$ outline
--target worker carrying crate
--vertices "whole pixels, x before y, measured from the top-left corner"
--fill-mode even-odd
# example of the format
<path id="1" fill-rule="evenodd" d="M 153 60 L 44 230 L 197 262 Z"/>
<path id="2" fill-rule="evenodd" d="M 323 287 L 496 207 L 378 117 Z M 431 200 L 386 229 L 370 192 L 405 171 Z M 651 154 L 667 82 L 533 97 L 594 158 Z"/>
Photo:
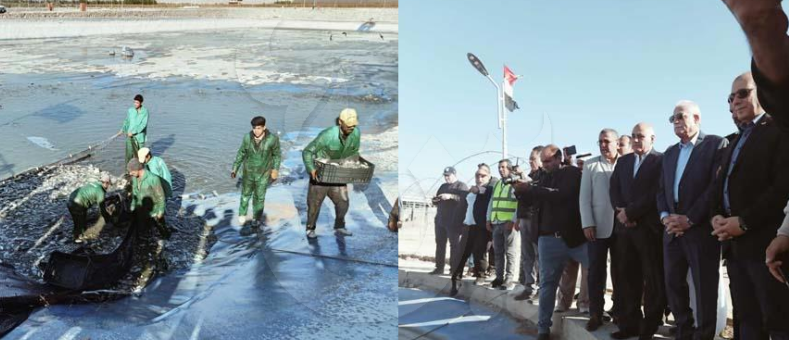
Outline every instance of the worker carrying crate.
<path id="1" fill-rule="evenodd" d="M 308 213 L 306 226 L 308 238 L 313 239 L 317 237 L 315 230 L 318 217 L 323 200 L 328 196 L 335 205 L 335 218 L 334 229 L 337 234 L 343 236 L 353 236 L 345 227 L 345 216 L 349 208 L 348 183 L 370 183 L 374 169 L 373 164 L 359 156 L 360 140 L 360 132 L 357 127 L 358 123 L 357 112 L 351 108 L 347 108 L 341 111 L 336 125 L 324 130 L 304 149 L 302 154 L 305 167 L 310 175 L 310 181 L 307 198 Z"/>

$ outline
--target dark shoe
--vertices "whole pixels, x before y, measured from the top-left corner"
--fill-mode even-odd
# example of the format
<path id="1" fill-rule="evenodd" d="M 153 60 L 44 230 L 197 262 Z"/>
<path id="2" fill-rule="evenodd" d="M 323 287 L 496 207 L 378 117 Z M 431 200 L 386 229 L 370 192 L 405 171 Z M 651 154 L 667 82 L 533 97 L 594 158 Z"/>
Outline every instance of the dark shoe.
<path id="1" fill-rule="evenodd" d="M 461 284 L 460 282 L 456 280 L 452 280 L 452 287 L 450 292 L 450 296 L 453 297 L 457 295 L 459 291 Z"/>
<path id="2" fill-rule="evenodd" d="M 551 333 L 540 333 L 537 338 L 537 340 L 549 340 L 551 339 L 550 334 Z"/>
<path id="3" fill-rule="evenodd" d="M 589 320 L 586 325 L 586 329 L 591 332 L 593 332 L 597 330 L 603 323 L 600 317 L 596 315 L 593 315 Z"/>
<path id="4" fill-rule="evenodd" d="M 432 275 L 443 275 L 445 270 L 436 268 L 428 274 Z"/>
<path id="5" fill-rule="evenodd" d="M 503 280 L 499 278 L 495 278 L 491 283 L 491 287 L 493 288 L 497 288 L 503 285 Z"/>
<path id="6" fill-rule="evenodd" d="M 620 330 L 621 331 L 614 332 L 611 334 L 611 338 L 614 339 L 626 339 L 635 337 L 639 336 L 638 332 L 632 332 Z"/>
<path id="7" fill-rule="evenodd" d="M 647 335 L 641 334 L 643 335 L 639 335 L 639 340 L 653 340 L 654 336 L 654 335 L 649 334 Z"/>
<path id="8" fill-rule="evenodd" d="M 532 291 L 524 290 L 523 292 L 516 296 L 515 297 L 514 299 L 518 301 L 522 301 L 531 299 L 533 293 Z"/>

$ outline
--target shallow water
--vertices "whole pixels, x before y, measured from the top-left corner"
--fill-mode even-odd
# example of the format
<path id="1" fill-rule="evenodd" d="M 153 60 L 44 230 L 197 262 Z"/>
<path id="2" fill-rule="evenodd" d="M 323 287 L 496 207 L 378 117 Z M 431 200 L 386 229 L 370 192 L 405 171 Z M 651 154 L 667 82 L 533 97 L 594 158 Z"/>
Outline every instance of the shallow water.
<path id="1" fill-rule="evenodd" d="M 393 338 L 397 330 L 396 292 L 397 236 L 388 232 L 384 225 L 397 183 L 396 165 L 380 166 L 372 185 L 351 192 L 351 209 L 345 220 L 354 237 L 338 238 L 332 234 L 333 206 L 326 202 L 319 217 L 317 242 L 308 242 L 304 235 L 306 187 L 299 151 L 323 128 L 331 125 L 339 110 L 350 105 L 359 111 L 362 135 L 392 136 L 384 133 L 397 125 L 397 40 L 379 41 L 356 33 L 345 41 L 328 40 L 329 32 L 262 30 L 184 33 L 93 38 L 0 42 L 0 54 L 16 58 L 0 78 L 0 178 L 67 157 L 118 132 L 135 93 L 142 93 L 150 113 L 148 145 L 179 173 L 182 181 L 173 185 L 177 194 L 193 194 L 182 202 L 183 214 L 202 216 L 213 228 L 218 240 L 205 260 L 186 271 L 172 273 L 151 283 L 139 296 L 109 303 L 51 307 L 37 311 L 6 338 L 13 339 L 83 338 L 100 339 L 288 339 Z M 249 121 L 256 114 L 267 116 L 269 129 L 280 132 L 283 149 L 283 181 L 271 187 L 266 198 L 267 228 L 250 236 L 241 236 L 236 220 L 239 188 L 228 176 L 242 136 L 250 130 Z M 122 171 L 123 141 L 117 138 L 86 161 L 119 175 Z M 396 135 L 362 145 L 362 154 L 396 154 Z M 126 45 L 135 49 L 135 58 L 130 61 L 110 57 L 106 51 Z"/>
<path id="2" fill-rule="evenodd" d="M 535 339 L 536 337 L 527 333 L 535 333 L 533 327 L 527 327 L 532 331 L 528 331 L 521 325 L 526 323 L 514 319 L 498 310 L 476 303 L 439 295 L 418 289 L 404 288 L 399 288 L 399 339 L 403 340 L 419 338 L 428 339 Z"/>

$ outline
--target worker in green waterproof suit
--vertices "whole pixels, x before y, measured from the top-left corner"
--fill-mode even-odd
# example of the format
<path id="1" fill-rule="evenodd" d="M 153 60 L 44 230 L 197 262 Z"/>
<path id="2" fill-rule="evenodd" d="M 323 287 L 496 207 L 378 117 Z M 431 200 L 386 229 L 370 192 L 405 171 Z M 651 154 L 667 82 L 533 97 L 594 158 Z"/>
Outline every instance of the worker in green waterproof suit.
<path id="1" fill-rule="evenodd" d="M 267 186 L 278 178 L 278 172 L 281 161 L 281 151 L 279 138 L 266 129 L 266 119 L 260 115 L 251 120 L 252 131 L 244 136 L 236 157 L 231 174 L 231 178 L 235 178 L 239 170 L 243 165 L 242 190 L 239 211 L 239 224 L 245 224 L 249 200 L 253 199 L 253 220 L 252 227 L 256 227 L 262 223 L 264 205 Z"/>
<path id="2" fill-rule="evenodd" d="M 137 155 L 139 162 L 144 165 L 145 169 L 157 176 L 162 180 L 162 184 L 165 191 L 165 195 L 167 198 L 172 197 L 172 176 L 166 164 L 161 157 L 153 156 L 149 148 L 145 147 L 138 151 Z"/>
<path id="3" fill-rule="evenodd" d="M 357 112 L 353 109 L 347 108 L 340 112 L 337 125 L 324 130 L 310 143 L 305 148 L 302 153 L 304 165 L 311 177 L 307 197 L 308 212 L 306 230 L 307 228 L 307 237 L 313 239 L 317 237 L 315 232 L 317 220 L 323 200 L 328 196 L 334 204 L 336 215 L 334 229 L 337 234 L 345 236 L 352 236 L 352 233 L 345 228 L 345 216 L 348 210 L 349 202 L 347 184 L 335 184 L 319 183 L 315 165 L 315 159 L 323 159 L 336 160 L 352 158 L 359 158 L 360 132 L 357 127 L 358 123 Z"/>
<path id="4" fill-rule="evenodd" d="M 136 157 L 138 150 L 145 146 L 147 131 L 147 126 L 149 114 L 147 108 L 142 106 L 143 100 L 143 95 L 137 94 L 134 98 L 134 107 L 128 109 L 127 115 L 122 128 L 119 134 L 126 134 L 125 164 L 128 164 L 129 160 Z"/>
<path id="5" fill-rule="evenodd" d="M 87 228 L 87 211 L 94 205 L 98 205 L 102 216 L 104 216 L 105 220 L 109 220 L 108 215 L 104 203 L 106 191 L 111 185 L 111 177 L 107 174 L 102 174 L 100 180 L 91 182 L 75 190 L 70 194 L 67 206 L 74 224 L 73 237 L 75 243 L 83 243 L 83 234 Z"/>
<path id="6" fill-rule="evenodd" d="M 167 228 L 165 222 L 165 210 L 166 206 L 164 189 L 161 178 L 155 175 L 151 172 L 145 169 L 144 165 L 139 162 L 137 158 L 132 158 L 127 164 L 127 170 L 132 179 L 132 198 L 130 210 L 133 212 L 142 208 L 153 219 L 154 225 L 165 239 L 170 237 L 170 232 Z"/>

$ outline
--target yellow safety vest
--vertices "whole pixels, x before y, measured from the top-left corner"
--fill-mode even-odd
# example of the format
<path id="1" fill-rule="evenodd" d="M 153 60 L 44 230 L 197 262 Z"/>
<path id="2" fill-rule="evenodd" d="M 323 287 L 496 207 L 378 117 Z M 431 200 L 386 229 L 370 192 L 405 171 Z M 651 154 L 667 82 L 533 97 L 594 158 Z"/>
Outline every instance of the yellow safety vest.
<path id="1" fill-rule="evenodd" d="M 491 221 L 497 221 L 501 222 L 512 221 L 513 216 L 517 209 L 518 203 L 512 192 L 511 188 L 509 184 L 504 185 L 502 181 L 498 181 L 495 186 L 492 198 L 492 202 Z"/>

